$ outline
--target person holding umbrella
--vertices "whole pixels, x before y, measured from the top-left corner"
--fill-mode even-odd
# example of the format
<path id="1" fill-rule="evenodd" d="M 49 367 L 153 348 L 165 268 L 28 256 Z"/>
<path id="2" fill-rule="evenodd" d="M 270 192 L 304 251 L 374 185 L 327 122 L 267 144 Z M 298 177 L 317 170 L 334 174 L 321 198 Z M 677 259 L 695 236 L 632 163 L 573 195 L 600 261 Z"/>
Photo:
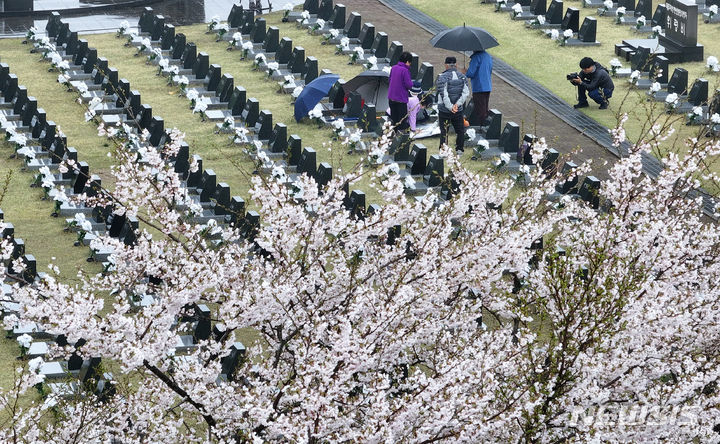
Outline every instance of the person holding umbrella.
<path id="1" fill-rule="evenodd" d="M 408 52 L 403 52 L 400 56 L 397 64 L 391 68 L 389 79 L 388 97 L 390 112 L 390 118 L 396 130 L 403 130 L 408 128 L 408 121 L 407 117 L 409 92 L 413 86 L 409 68 L 413 56 Z"/>
<path id="2" fill-rule="evenodd" d="M 488 114 L 489 104 L 489 98 L 492 88 L 491 80 L 493 61 L 491 56 L 483 50 L 473 52 L 471 57 L 469 66 L 465 74 L 470 79 L 472 87 L 472 97 L 474 106 L 473 113 L 472 124 L 481 125 L 485 122 Z"/>
<path id="3" fill-rule="evenodd" d="M 482 124 L 487 117 L 489 96 L 491 89 L 492 58 L 485 50 L 499 45 L 497 39 L 485 30 L 480 28 L 463 25 L 443 31 L 435 35 L 430 41 L 433 47 L 462 52 L 473 51 L 470 64 L 466 72 L 472 83 L 473 99 L 474 105 L 473 124 Z"/>
<path id="4" fill-rule="evenodd" d="M 460 155 L 464 150 L 464 122 L 463 111 L 465 102 L 469 96 L 470 92 L 465 75 L 458 71 L 456 64 L 457 62 L 455 57 L 451 56 L 445 58 L 445 71 L 440 74 L 436 82 L 436 88 L 438 100 L 438 110 L 440 129 L 440 146 L 444 145 L 447 141 L 448 127 L 452 124 L 456 134 L 456 150 Z"/>

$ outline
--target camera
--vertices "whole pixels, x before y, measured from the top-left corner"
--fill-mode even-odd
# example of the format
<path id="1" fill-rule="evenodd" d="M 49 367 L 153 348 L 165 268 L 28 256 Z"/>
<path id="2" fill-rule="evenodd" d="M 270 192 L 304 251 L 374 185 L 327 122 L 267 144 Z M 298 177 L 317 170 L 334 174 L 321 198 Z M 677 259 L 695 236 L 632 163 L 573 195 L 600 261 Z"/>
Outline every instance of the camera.
<path id="1" fill-rule="evenodd" d="M 572 82 L 575 79 L 580 77 L 579 73 L 575 72 L 572 73 L 568 74 L 567 73 L 566 79 L 567 77 L 567 80 Z"/>

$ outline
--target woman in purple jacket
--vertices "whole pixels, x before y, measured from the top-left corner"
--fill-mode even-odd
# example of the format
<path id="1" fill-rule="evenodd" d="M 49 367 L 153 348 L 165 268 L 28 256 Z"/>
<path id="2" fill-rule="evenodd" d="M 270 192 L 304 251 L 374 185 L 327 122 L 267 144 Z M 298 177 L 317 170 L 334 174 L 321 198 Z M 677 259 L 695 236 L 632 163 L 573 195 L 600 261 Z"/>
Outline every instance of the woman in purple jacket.
<path id="1" fill-rule="evenodd" d="M 407 115 L 408 111 L 407 107 L 409 92 L 413 85 L 409 69 L 410 64 L 412 57 L 409 52 L 403 52 L 401 55 L 397 64 L 390 69 L 388 95 L 391 121 L 397 130 L 403 130 L 408 128 L 408 122 Z"/>

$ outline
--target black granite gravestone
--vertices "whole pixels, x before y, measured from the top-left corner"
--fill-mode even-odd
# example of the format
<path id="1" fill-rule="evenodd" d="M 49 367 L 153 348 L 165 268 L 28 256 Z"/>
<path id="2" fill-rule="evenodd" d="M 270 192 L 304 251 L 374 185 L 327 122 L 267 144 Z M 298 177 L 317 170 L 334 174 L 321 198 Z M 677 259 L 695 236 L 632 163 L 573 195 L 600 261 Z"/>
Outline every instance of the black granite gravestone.
<path id="1" fill-rule="evenodd" d="M 229 100 L 233 92 L 234 86 L 234 77 L 230 74 L 223 74 L 219 83 L 216 91 L 216 95 L 221 103 L 229 102 Z"/>
<path id="2" fill-rule="evenodd" d="M 380 60 L 386 57 L 388 52 L 388 35 L 384 32 L 377 32 L 376 36 L 371 48 L 371 53 Z"/>
<path id="3" fill-rule="evenodd" d="M 273 120 L 272 113 L 268 110 L 262 110 L 259 115 L 255 125 L 254 130 L 256 135 L 259 140 L 269 140 L 272 134 L 273 128 Z"/>
<path id="4" fill-rule="evenodd" d="M 292 166 L 297 166 L 300 162 L 302 151 L 302 142 L 301 137 L 293 133 L 288 139 L 288 164 Z"/>
<path id="5" fill-rule="evenodd" d="M 207 79 L 207 84 L 205 88 L 208 91 L 217 91 L 220 81 L 222 77 L 221 66 L 218 64 L 211 64 L 206 72 L 206 76 L 201 78 Z M 200 73 L 197 74 L 199 77 Z"/>
<path id="6" fill-rule="evenodd" d="M 699 106 L 707 104 L 708 98 L 708 80 L 703 78 L 699 78 L 694 81 L 688 93 L 688 102 L 695 106 Z"/>
<path id="7" fill-rule="evenodd" d="M 667 13 L 666 5 L 664 3 L 658 5 L 655 10 L 652 16 L 651 22 L 652 26 L 662 26 L 665 24 Z"/>
<path id="8" fill-rule="evenodd" d="M 330 19 L 333 13 L 333 0 L 321 0 L 317 14 L 318 18 L 326 21 Z"/>
<path id="9" fill-rule="evenodd" d="M 331 16 L 328 21 L 332 29 L 340 30 L 344 29 L 346 24 L 345 19 L 346 13 L 346 9 L 345 5 L 341 4 L 336 4 L 334 8 Z"/>
<path id="10" fill-rule="evenodd" d="M 318 165 L 317 173 L 316 171 L 315 179 L 319 189 L 322 189 L 326 185 L 332 180 L 332 168 L 330 164 L 326 162 L 323 162 Z"/>
<path id="11" fill-rule="evenodd" d="M 181 57 L 180 56 L 181 66 L 182 69 L 192 69 L 196 62 L 197 56 L 197 49 L 195 43 L 187 43 Z"/>
<path id="12" fill-rule="evenodd" d="M 514 122 L 507 122 L 503 131 L 500 135 L 499 140 L 499 147 L 506 153 L 510 153 L 515 154 L 518 150 L 520 138 L 520 129 L 519 125 Z"/>
<path id="13" fill-rule="evenodd" d="M 209 55 L 204 52 L 200 52 L 195 60 L 195 62 L 192 67 L 192 72 L 195 76 L 196 79 L 204 79 L 207 77 L 209 66 Z"/>
<path id="14" fill-rule="evenodd" d="M 596 18 L 590 17 L 585 17 L 581 26 L 578 32 L 578 40 L 584 43 L 592 43 L 596 42 L 597 22 Z"/>
<path id="15" fill-rule="evenodd" d="M 159 116 L 153 116 L 149 129 L 150 135 L 149 141 L 152 146 L 159 146 L 163 140 L 163 136 L 165 135 L 164 124 L 164 119 Z"/>
<path id="16" fill-rule="evenodd" d="M 434 85 L 434 70 L 433 65 L 428 62 L 423 62 L 419 69 L 418 74 L 415 80 L 419 81 L 421 87 L 423 91 L 429 91 Z"/>
<path id="17" fill-rule="evenodd" d="M 176 60 L 181 59 L 183 53 L 185 49 L 186 43 L 186 36 L 182 33 L 178 33 L 175 37 L 171 48 L 170 57 L 171 59 Z"/>
<path id="18" fill-rule="evenodd" d="M 652 57 L 652 60 L 649 75 L 650 79 L 652 79 L 656 82 L 663 84 L 669 83 L 668 82 L 669 61 L 666 57 L 659 55 Z"/>
<path id="19" fill-rule="evenodd" d="M 561 25 L 563 21 L 563 4 L 562 0 L 552 0 L 549 6 L 545 15 L 545 23 L 549 25 Z"/>
<path id="20" fill-rule="evenodd" d="M 267 34 L 266 27 L 266 20 L 261 17 L 255 20 L 255 24 L 253 29 L 250 35 L 250 41 L 255 44 L 263 43 L 265 39 Z"/>
<path id="21" fill-rule="evenodd" d="M 316 170 L 316 152 L 312 147 L 307 147 L 303 149 L 300 160 L 297 166 L 297 172 L 300 174 L 305 173 L 309 176 L 315 176 Z"/>
<path id="22" fill-rule="evenodd" d="M 279 28 L 275 26 L 272 26 L 268 28 L 263 44 L 263 48 L 266 53 L 274 53 L 278 50 L 279 44 Z"/>
<path id="23" fill-rule="evenodd" d="M 392 66 L 396 65 L 398 62 L 400 57 L 403 52 L 403 44 L 398 41 L 392 41 L 389 48 L 387 56 L 388 63 Z"/>
<path id="24" fill-rule="evenodd" d="M 162 34 L 160 38 L 160 46 L 161 50 L 170 50 L 172 46 L 175 39 L 175 27 L 171 24 L 164 24 L 164 25 Z"/>
<path id="25" fill-rule="evenodd" d="M 269 150 L 273 153 L 285 153 L 288 147 L 287 138 L 287 126 L 282 123 L 276 123 L 268 142 L 268 146 Z"/>
<path id="26" fill-rule="evenodd" d="M 359 34 L 360 34 L 362 18 L 360 14 L 352 11 L 345 25 L 343 32 L 345 36 L 351 39 L 358 38 Z"/>
<path id="27" fill-rule="evenodd" d="M 254 27 L 255 14 L 254 10 L 244 10 L 243 15 L 242 22 L 240 28 L 239 28 L 242 35 L 249 35 Z"/>
<path id="28" fill-rule="evenodd" d="M 574 171 L 577 169 L 577 164 L 571 161 L 566 161 L 563 165 L 561 172 L 561 176 L 564 178 L 563 182 L 556 185 L 556 191 L 561 194 L 574 194 L 577 190 L 578 178 Z"/>
<path id="29" fill-rule="evenodd" d="M 483 125 L 484 129 L 484 137 L 489 140 L 496 140 L 500 138 L 502 126 L 502 114 L 499 110 L 495 109 L 490 109 L 486 121 Z"/>
<path id="30" fill-rule="evenodd" d="M 153 19 L 153 24 L 150 36 L 151 41 L 155 42 L 160 40 L 163 35 L 165 28 L 165 20 L 164 16 L 160 15 L 156 15 Z"/>
<path id="31" fill-rule="evenodd" d="M 346 118 L 360 118 L 362 111 L 362 99 L 360 95 L 357 91 L 353 91 L 348 94 L 345 113 Z"/>
<path id="32" fill-rule="evenodd" d="M 305 0 L 303 4 L 303 11 L 307 11 L 311 14 L 317 14 L 319 10 L 319 0 Z"/>
<path id="33" fill-rule="evenodd" d="M 648 19 L 652 18 L 652 0 L 638 0 L 638 1 L 635 7 L 634 14 L 635 17 L 639 17 L 642 16 Z"/>
<path id="34" fill-rule="evenodd" d="M 252 97 L 247 100 L 241 116 L 242 119 L 248 127 L 254 127 L 258 120 L 260 111 L 258 99 Z"/>
<path id="35" fill-rule="evenodd" d="M 375 105 L 366 102 L 362 110 L 361 115 L 358 121 L 358 126 L 365 132 L 372 132 L 377 133 L 379 128 L 377 120 L 376 113 Z"/>
<path id="36" fill-rule="evenodd" d="M 245 88 L 241 86 L 238 86 L 233 89 L 233 91 L 228 101 L 228 108 L 232 116 L 240 116 L 245 107 L 246 99 L 247 94 Z"/>
<path id="37" fill-rule="evenodd" d="M 198 187 L 201 189 L 199 197 L 200 202 L 210 202 L 210 199 L 214 193 L 216 187 L 217 179 L 216 175 L 212 169 L 207 169 L 202 173 L 201 181 Z"/>
<path id="38" fill-rule="evenodd" d="M 375 37 L 375 26 L 371 23 L 365 23 L 362 27 L 361 31 L 358 37 L 358 43 L 364 50 L 368 50 L 372 47 Z"/>
<path id="39" fill-rule="evenodd" d="M 547 4 L 546 0 L 533 0 L 530 7 L 530 13 L 533 15 L 537 16 L 541 15 L 545 15 L 547 11 Z"/>
<path id="40" fill-rule="evenodd" d="M 234 29 L 239 27 L 242 21 L 243 14 L 244 10 L 242 4 L 233 4 L 233 5 L 227 18 L 227 23 L 229 27 Z"/>
<path id="41" fill-rule="evenodd" d="M 675 93 L 679 95 L 687 94 L 688 88 L 688 73 L 686 69 L 678 67 L 674 69 L 672 76 L 668 83 L 667 91 L 670 93 Z"/>
<path id="42" fill-rule="evenodd" d="M 578 193 L 582 200 L 588 202 L 593 209 L 598 209 L 599 205 L 600 180 L 593 176 L 587 176 L 583 181 L 581 185 Z"/>
<path id="43" fill-rule="evenodd" d="M 410 171 L 410 175 L 420 175 L 424 174 L 426 167 L 427 152 L 427 148 L 423 144 L 419 143 L 414 143 L 409 155 Z"/>
<path id="44" fill-rule="evenodd" d="M 565 15 L 561 23 L 561 29 L 566 30 L 564 29 L 569 29 L 575 32 L 579 32 L 579 11 L 577 8 L 569 7 L 566 11 Z"/>
<path id="45" fill-rule="evenodd" d="M 154 15 L 152 7 L 145 7 L 139 19 L 138 23 L 139 31 L 142 33 L 148 33 L 151 31 L 153 22 Z"/>
<path id="46" fill-rule="evenodd" d="M 318 77 L 318 60 L 313 56 L 308 56 L 305 61 L 304 65 L 302 72 L 302 78 L 305 82 L 307 84 L 314 80 Z"/>
<path id="47" fill-rule="evenodd" d="M 297 46 L 294 47 L 290 58 L 287 63 L 287 68 L 291 73 L 296 74 L 303 74 L 303 70 L 305 65 L 305 51 L 303 47 Z"/>
<path id="48" fill-rule="evenodd" d="M 650 49 L 646 47 L 638 47 L 636 51 L 632 56 L 630 61 L 631 63 L 631 70 L 636 70 L 642 72 L 648 72 L 650 68 L 651 64 L 650 57 Z"/>
<path id="49" fill-rule="evenodd" d="M 444 162 L 443 158 L 436 154 L 431 155 L 425 170 L 424 179 L 424 183 L 429 187 L 434 187 L 438 186 L 443 182 L 444 176 Z"/>
<path id="50" fill-rule="evenodd" d="M 279 42 L 279 46 L 275 54 L 275 61 L 280 65 L 288 63 L 291 58 L 293 49 L 293 43 L 291 39 L 287 37 L 283 37 Z"/>

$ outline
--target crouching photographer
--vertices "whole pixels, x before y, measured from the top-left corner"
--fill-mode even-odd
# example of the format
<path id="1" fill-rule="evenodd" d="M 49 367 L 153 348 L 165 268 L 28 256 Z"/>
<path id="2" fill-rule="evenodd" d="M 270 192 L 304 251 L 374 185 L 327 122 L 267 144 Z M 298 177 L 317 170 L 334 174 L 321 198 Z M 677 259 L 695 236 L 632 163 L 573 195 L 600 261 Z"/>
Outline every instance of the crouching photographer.
<path id="1" fill-rule="evenodd" d="M 581 69 L 581 73 L 574 73 L 567 75 L 567 79 L 572 83 L 578 87 L 578 103 L 574 105 L 574 109 L 584 108 L 589 106 L 587 96 L 600 105 L 599 109 L 608 109 L 608 99 L 612 97 L 614 86 L 613 82 L 606 68 L 589 57 L 584 57 L 579 64 Z"/>

